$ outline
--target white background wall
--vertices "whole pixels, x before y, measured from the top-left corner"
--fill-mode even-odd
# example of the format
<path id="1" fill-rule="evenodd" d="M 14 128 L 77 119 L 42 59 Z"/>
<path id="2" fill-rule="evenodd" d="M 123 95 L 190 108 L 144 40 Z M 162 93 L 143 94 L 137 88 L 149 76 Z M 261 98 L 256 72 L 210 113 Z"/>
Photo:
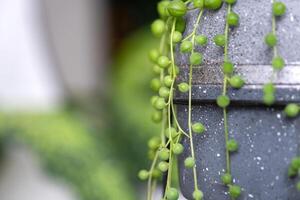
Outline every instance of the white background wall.
<path id="1" fill-rule="evenodd" d="M 39 110 L 52 109 L 62 103 L 65 96 L 71 94 L 78 97 L 92 95 L 100 90 L 104 83 L 104 69 L 107 62 L 107 55 L 108 48 L 106 36 L 109 29 L 104 0 L 0 0 L 0 109 L 31 109 L 36 108 Z"/>
<path id="2" fill-rule="evenodd" d="M 90 95 L 97 91 L 100 85 L 103 85 L 102 76 L 105 63 L 106 41 L 105 36 L 106 30 L 98 29 L 106 17 L 95 17 L 105 15 L 105 5 L 94 6 L 104 1 L 81 0 L 0 0 L 0 110 L 11 111 L 27 110 L 32 111 L 51 111 L 59 108 L 68 94 L 81 95 Z M 6 151 L 5 160 L 0 163 L 0 200 L 77 200 L 72 190 L 61 182 L 50 177 L 42 170 L 36 157 L 28 150 L 22 147 L 13 147 Z M 102 47 L 101 51 L 97 49 L 98 45 Z M 71 93 L 67 92 L 67 87 Z"/>
<path id="3" fill-rule="evenodd" d="M 37 106 L 41 108 L 47 106 L 52 107 L 60 102 L 63 96 L 59 79 L 55 75 L 53 68 L 53 62 L 50 58 L 46 44 L 45 36 L 41 24 L 41 19 L 39 13 L 39 7 L 35 0 L 0 0 L 0 105 L 2 109 Z"/>

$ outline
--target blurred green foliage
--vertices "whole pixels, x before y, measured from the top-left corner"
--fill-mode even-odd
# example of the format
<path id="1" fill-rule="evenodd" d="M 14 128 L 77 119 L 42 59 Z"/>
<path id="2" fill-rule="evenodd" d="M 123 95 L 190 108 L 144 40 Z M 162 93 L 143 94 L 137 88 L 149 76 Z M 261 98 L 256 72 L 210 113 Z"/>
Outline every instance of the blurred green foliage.
<path id="1" fill-rule="evenodd" d="M 113 138 L 116 145 L 116 152 L 127 165 L 128 173 L 131 177 L 136 177 L 136 174 L 139 169 L 149 166 L 149 163 L 147 155 L 147 140 L 151 137 L 158 134 L 160 130 L 160 126 L 151 122 L 151 114 L 153 110 L 150 103 L 150 99 L 153 94 L 150 89 L 150 81 L 154 75 L 152 71 L 152 65 L 148 59 L 148 53 L 150 49 L 157 47 L 158 43 L 158 40 L 154 38 L 149 31 L 149 27 L 147 27 L 138 31 L 124 42 L 119 54 L 114 65 L 112 78 L 113 82 L 112 91 L 113 91 L 110 112 L 112 116 L 111 125 L 113 133 L 116 136 Z"/>
<path id="2" fill-rule="evenodd" d="M 97 146 L 97 139 L 93 133 L 89 131 L 87 127 L 75 116 L 69 113 L 57 113 L 44 115 L 40 114 L 8 115 L 1 115 L 1 122 L 0 131 L 2 140 L 17 141 L 29 145 L 34 151 L 38 153 L 44 166 L 53 174 L 62 177 L 74 187 L 83 200 L 99 200 L 101 199 L 116 200 L 122 199 L 129 200 L 135 199 L 134 190 L 127 180 L 123 169 L 119 166 L 118 161 L 111 159 L 106 146 Z"/>
<path id="3" fill-rule="evenodd" d="M 135 33 L 123 43 L 122 47 L 113 66 L 111 90 L 113 94 L 101 105 L 92 105 L 92 112 L 86 112 L 77 107 L 67 111 L 62 111 L 58 113 L 44 114 L 13 113 L 0 115 L 0 144 L 5 144 L 9 142 L 26 144 L 40 156 L 43 166 L 52 174 L 62 178 L 69 183 L 83 200 L 130 200 L 139 199 L 137 193 L 138 183 L 136 174 L 139 169 L 147 167 L 149 163 L 147 155 L 147 140 L 159 131 L 159 127 L 151 122 L 150 118 L 152 110 L 150 104 L 151 93 L 149 87 L 149 83 L 152 77 L 151 65 L 147 58 L 148 50 L 158 45 L 149 33 L 148 28 Z M 101 108 L 106 108 L 106 112 L 93 110 Z M 77 113 L 73 111 L 81 110 Z"/>

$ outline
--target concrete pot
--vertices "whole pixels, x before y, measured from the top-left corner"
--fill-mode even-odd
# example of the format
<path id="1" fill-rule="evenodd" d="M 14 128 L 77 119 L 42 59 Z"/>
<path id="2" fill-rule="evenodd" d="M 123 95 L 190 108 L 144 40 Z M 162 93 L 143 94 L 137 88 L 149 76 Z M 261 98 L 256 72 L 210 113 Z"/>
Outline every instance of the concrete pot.
<path id="1" fill-rule="evenodd" d="M 243 191 L 240 199 L 271 200 L 295 200 L 300 199 L 300 194 L 295 187 L 295 181 L 288 178 L 287 174 L 288 166 L 292 158 L 299 154 L 300 134 L 300 118 L 288 119 L 282 114 L 283 106 L 290 102 L 300 102 L 300 0 L 285 0 L 287 7 L 287 14 L 278 20 L 278 35 L 279 41 L 278 52 L 286 60 L 287 66 L 275 76 L 274 82 L 277 87 L 277 104 L 269 108 L 262 104 L 262 86 L 271 80 L 272 72 L 271 62 L 272 58 L 272 51 L 264 43 L 264 36 L 271 31 L 271 5 L 270 1 L 257 0 L 247 1 L 240 0 L 234 5 L 233 10 L 240 15 L 240 26 L 230 30 L 229 55 L 232 62 L 236 64 L 235 69 L 236 74 L 243 76 L 247 84 L 240 90 L 229 89 L 228 94 L 232 100 L 228 113 L 230 136 L 239 142 L 240 147 L 237 153 L 231 155 L 231 166 L 234 182 L 242 187 Z M 209 36 L 209 43 L 207 47 L 197 47 L 196 51 L 203 53 L 204 57 L 204 66 L 194 68 L 192 95 L 192 120 L 196 122 L 200 121 L 207 127 L 207 131 L 202 135 L 194 135 L 194 139 L 198 173 L 199 187 L 205 194 L 204 200 L 225 200 L 230 199 L 227 188 L 221 184 L 220 175 L 224 173 L 226 167 L 224 130 L 222 109 L 218 108 L 215 102 L 216 97 L 221 94 L 223 79 L 221 68 L 223 60 L 223 49 L 213 45 L 213 36 L 224 33 L 226 5 L 218 11 L 205 11 L 197 33 Z M 183 160 L 190 155 L 189 141 L 186 137 L 183 141 L 185 150 L 179 159 L 180 183 L 182 192 L 187 199 L 192 199 L 193 185 L 192 170 L 184 168 Z M 188 94 L 176 93 L 175 100 L 177 106 L 179 122 L 187 132 L 187 126 Z M 188 55 L 180 54 L 177 46 L 177 63 L 181 70 L 178 82 L 188 81 Z M 187 28 L 184 35 L 189 34 L 193 28 L 193 24 L 199 11 L 190 11 L 187 16 Z"/>

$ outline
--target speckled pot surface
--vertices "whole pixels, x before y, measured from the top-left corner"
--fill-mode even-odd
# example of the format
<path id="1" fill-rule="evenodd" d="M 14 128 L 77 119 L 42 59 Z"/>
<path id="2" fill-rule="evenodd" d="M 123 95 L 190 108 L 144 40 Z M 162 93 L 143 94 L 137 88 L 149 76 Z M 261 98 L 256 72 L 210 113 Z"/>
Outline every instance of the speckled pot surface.
<path id="1" fill-rule="evenodd" d="M 238 199 L 273 200 L 300 200 L 300 194 L 295 187 L 295 181 L 287 178 L 287 171 L 290 160 L 299 153 L 300 141 L 300 118 L 294 119 L 286 119 L 282 113 L 283 105 L 289 102 L 300 102 L 300 0 L 282 0 L 287 6 L 287 14 L 278 20 L 278 35 L 279 39 L 278 52 L 286 60 L 287 66 L 275 76 L 274 82 L 277 86 L 277 104 L 270 109 L 261 104 L 262 94 L 261 87 L 271 79 L 272 69 L 270 65 L 272 58 L 272 50 L 266 47 L 264 43 L 264 36 L 271 31 L 271 0 L 239 0 L 232 10 L 240 15 L 240 26 L 230 31 L 229 52 L 229 57 L 235 65 L 235 73 L 242 75 L 247 83 L 243 89 L 239 90 L 228 89 L 228 94 L 231 98 L 232 102 L 228 110 L 230 137 L 236 139 L 239 143 L 240 147 L 237 153 L 231 155 L 231 166 L 234 182 L 242 187 L 242 196 Z M 226 4 L 218 12 L 205 11 L 197 33 L 209 35 L 209 43 L 207 47 L 197 47 L 196 51 L 201 52 L 204 56 L 204 66 L 194 68 L 192 95 L 193 102 L 192 111 L 192 120 L 196 122 L 200 121 L 208 128 L 204 135 L 195 135 L 194 138 L 199 185 L 205 196 L 204 200 L 229 200 L 226 187 L 221 184 L 220 176 L 226 169 L 223 115 L 222 110 L 216 106 L 215 101 L 216 97 L 221 94 L 223 77 L 221 69 L 223 58 L 223 50 L 213 45 L 212 38 L 217 34 L 223 34 L 225 25 L 224 18 L 226 11 Z M 185 150 L 179 159 L 180 183 L 182 192 L 187 199 L 192 199 L 193 185 L 192 171 L 187 169 L 183 165 L 183 160 L 190 155 L 189 139 L 184 139 Z M 187 94 L 176 93 L 175 100 L 177 105 L 179 122 L 187 132 Z M 187 81 L 188 77 L 188 55 L 180 54 L 177 47 L 177 63 L 181 70 L 178 82 Z M 199 11 L 190 11 L 187 16 L 187 28 L 184 35 L 189 34 L 193 28 L 193 24 Z"/>

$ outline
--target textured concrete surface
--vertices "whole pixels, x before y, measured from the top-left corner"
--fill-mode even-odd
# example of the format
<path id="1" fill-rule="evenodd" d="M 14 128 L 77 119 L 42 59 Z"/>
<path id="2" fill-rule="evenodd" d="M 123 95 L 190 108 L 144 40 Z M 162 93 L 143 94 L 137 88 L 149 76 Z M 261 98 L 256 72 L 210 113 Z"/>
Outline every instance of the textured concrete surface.
<path id="1" fill-rule="evenodd" d="M 230 59 L 235 63 L 241 65 L 268 65 L 271 61 L 272 52 L 264 43 L 264 36 L 271 31 L 271 0 L 251 0 L 245 1 L 239 0 L 233 8 L 233 9 L 240 17 L 240 25 L 236 28 L 231 29 L 230 33 L 229 54 Z M 287 6 L 287 11 L 286 15 L 277 20 L 278 27 L 277 31 L 279 40 L 278 49 L 279 54 L 286 59 L 289 64 L 299 64 L 300 30 L 300 4 L 299 0 L 283 0 Z M 198 46 L 197 51 L 202 52 L 204 56 L 205 65 L 213 65 L 222 63 L 223 59 L 223 50 L 213 44 L 213 38 L 216 34 L 220 34 L 224 33 L 226 5 L 224 4 L 222 9 L 216 12 L 214 11 L 205 11 L 204 15 L 197 30 L 197 34 L 206 34 L 209 38 L 209 46 L 202 48 Z M 196 20 L 198 14 L 197 10 L 190 12 L 187 16 L 187 27 L 185 35 L 191 33 L 194 27 L 193 24 Z M 179 53 L 177 55 L 177 60 L 178 64 L 183 65 L 187 64 L 187 55 Z"/>
<path id="2" fill-rule="evenodd" d="M 300 129 L 300 119 L 290 120 L 285 118 L 282 114 L 282 105 L 288 102 L 300 102 L 300 0 L 284 0 L 287 6 L 287 14 L 278 20 L 278 35 L 279 39 L 278 52 L 286 61 L 287 67 L 276 75 L 274 81 L 278 87 L 277 98 L 278 102 L 274 108 L 267 108 L 261 104 L 262 95 L 261 86 L 270 80 L 272 72 L 270 64 L 272 57 L 272 52 L 264 43 L 264 36 L 271 31 L 271 1 L 258 0 L 240 1 L 232 9 L 240 15 L 240 26 L 230 31 L 229 57 L 236 66 L 235 72 L 243 76 L 246 81 L 246 86 L 240 90 L 229 89 L 228 94 L 233 100 L 228 112 L 230 138 L 236 139 L 240 145 L 239 151 L 231 156 L 233 177 L 235 182 L 243 187 L 243 193 L 240 199 L 272 200 L 295 200 L 300 199 L 300 193 L 295 190 L 295 180 L 287 179 L 287 170 L 290 159 L 299 153 Z M 230 199 L 227 193 L 227 188 L 221 184 L 220 176 L 226 168 L 225 155 L 225 146 L 222 110 L 216 106 L 215 99 L 221 92 L 223 77 L 221 70 L 221 66 L 223 59 L 223 50 L 213 44 L 212 38 L 217 34 L 224 33 L 224 22 L 225 6 L 220 10 L 216 12 L 208 11 L 204 13 L 203 19 L 197 31 L 198 34 L 205 34 L 209 36 L 209 43 L 207 47 L 197 47 L 196 51 L 203 53 L 204 57 L 204 64 L 201 68 L 195 66 L 194 71 L 192 92 L 193 104 L 193 122 L 203 122 L 207 128 L 207 132 L 203 136 L 195 135 L 195 147 L 197 162 L 199 186 L 205 195 L 204 200 L 225 200 Z M 184 140 L 185 150 L 179 161 L 181 190 L 187 199 L 192 199 L 191 195 L 193 187 L 192 171 L 184 168 L 183 163 L 184 158 L 190 155 L 189 140 Z M 187 131 L 187 94 L 177 94 L 175 99 L 177 103 L 179 122 Z M 180 54 L 177 46 L 177 63 L 181 70 L 179 81 L 187 81 L 188 75 L 188 55 Z M 197 11 L 191 11 L 187 17 L 187 29 L 185 35 L 189 34 L 193 28 L 193 24 L 197 16 Z"/>
<path id="3" fill-rule="evenodd" d="M 236 139 L 239 143 L 240 147 L 237 153 L 231 155 L 232 174 L 234 178 L 234 182 L 240 185 L 243 189 L 242 199 L 269 200 L 267 199 L 280 200 L 295 200 L 300 199 L 300 193 L 295 190 L 295 181 L 291 180 L 287 177 L 287 171 L 290 160 L 297 154 L 300 138 L 300 119 L 294 120 L 288 120 L 282 115 L 281 108 L 271 109 L 258 106 L 235 106 L 230 108 L 228 117 L 229 121 L 230 138 Z M 225 156 L 225 143 L 223 129 L 224 126 L 223 121 L 222 110 L 213 105 L 203 104 L 193 106 L 193 122 L 201 121 L 207 128 L 207 132 L 200 136 L 198 135 L 194 137 L 194 142 L 196 151 L 199 186 L 205 195 L 205 200 L 221 200 L 230 199 L 227 194 L 227 188 L 221 184 L 220 175 L 225 172 L 226 165 Z M 186 148 L 180 159 L 179 165 L 181 177 L 180 176 L 182 193 L 190 200 L 191 196 L 193 189 L 193 180 L 192 171 L 184 167 L 183 160 L 190 155 L 189 140 L 185 139 L 183 142 Z M 181 105 L 177 107 L 178 109 L 178 115 L 180 123 L 187 130 L 187 105 Z"/>

